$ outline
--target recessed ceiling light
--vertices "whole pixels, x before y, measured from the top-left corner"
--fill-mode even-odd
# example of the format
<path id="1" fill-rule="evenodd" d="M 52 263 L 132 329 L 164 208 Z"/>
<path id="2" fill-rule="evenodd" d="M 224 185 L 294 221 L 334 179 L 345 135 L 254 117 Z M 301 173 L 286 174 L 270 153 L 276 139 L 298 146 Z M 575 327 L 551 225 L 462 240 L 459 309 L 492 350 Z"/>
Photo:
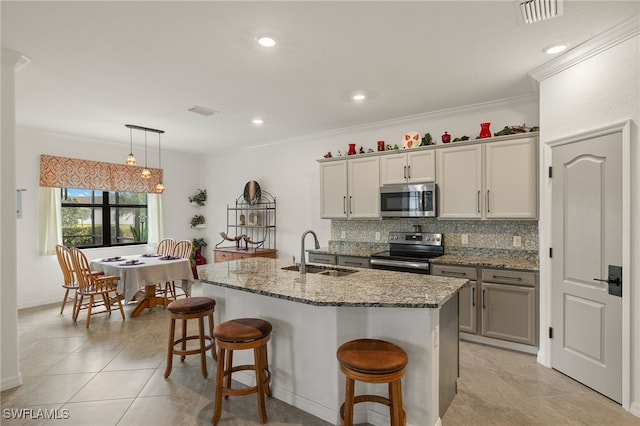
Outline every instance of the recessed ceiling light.
<path id="1" fill-rule="evenodd" d="M 355 101 L 362 101 L 366 99 L 366 95 L 362 94 L 356 94 L 352 96 L 352 99 Z"/>
<path id="2" fill-rule="evenodd" d="M 559 43 L 546 47 L 544 50 L 544 52 L 550 55 L 556 54 L 561 52 L 565 50 L 567 47 L 567 45 L 563 43 Z"/>
<path id="3" fill-rule="evenodd" d="M 263 36 L 257 39 L 258 43 L 260 46 L 268 48 L 273 47 L 276 45 L 276 41 L 273 37 L 267 36 Z"/>
<path id="4" fill-rule="evenodd" d="M 261 125 L 265 122 L 261 119 L 257 118 L 252 120 L 252 123 L 256 125 Z"/>

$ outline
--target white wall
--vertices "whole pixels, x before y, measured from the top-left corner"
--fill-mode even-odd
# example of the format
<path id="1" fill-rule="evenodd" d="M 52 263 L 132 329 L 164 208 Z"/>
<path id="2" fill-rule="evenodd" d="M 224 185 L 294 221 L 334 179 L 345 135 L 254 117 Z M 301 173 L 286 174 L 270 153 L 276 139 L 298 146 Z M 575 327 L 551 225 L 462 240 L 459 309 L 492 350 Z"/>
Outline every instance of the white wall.
<path id="1" fill-rule="evenodd" d="M 62 297 L 61 283 L 62 276 L 55 256 L 38 256 L 37 204 L 39 183 L 39 160 L 41 154 L 45 154 L 116 163 L 123 163 L 129 151 L 128 132 L 123 125 L 123 141 L 119 143 L 111 143 L 17 128 L 16 135 L 16 186 L 27 190 L 23 195 L 23 218 L 17 221 L 18 287 L 18 308 L 23 308 L 61 301 Z M 164 183 L 167 189 L 162 198 L 165 236 L 181 239 L 190 239 L 201 236 L 198 230 L 190 229 L 189 223 L 196 209 L 189 204 L 188 198 L 201 184 L 199 180 L 199 161 L 197 157 L 163 150 Z M 139 252 L 141 248 L 129 247 L 130 248 L 94 249 L 86 251 L 88 258 L 131 254 Z M 157 146 L 148 150 L 148 166 L 157 167 Z M 139 159 L 144 158 L 142 149 L 133 147 Z"/>
<path id="2" fill-rule="evenodd" d="M 367 148 L 376 149 L 376 142 L 381 139 L 392 145 L 398 143 L 401 147 L 404 134 L 410 131 L 429 132 L 438 143 L 445 130 L 456 136 L 468 135 L 473 139 L 479 134 L 481 122 L 492 122 L 492 131 L 497 132 L 505 126 L 525 123 L 529 126 L 538 125 L 537 99 L 526 97 L 507 101 L 501 101 L 427 114 L 331 132 L 320 135 L 312 135 L 283 143 L 251 149 L 239 147 L 236 151 L 212 155 L 202 161 L 202 179 L 208 190 L 210 201 L 207 208 L 209 238 L 215 242 L 207 247 L 210 258 L 213 246 L 221 240 L 218 233 L 226 230 L 226 204 L 233 205 L 236 198 L 242 194 L 245 184 L 250 180 L 256 180 L 263 190 L 267 190 L 275 196 L 277 201 L 277 240 L 278 258 L 300 258 L 300 236 L 306 229 L 313 229 L 318 235 L 321 245 L 326 246 L 331 236 L 330 221 L 320 219 L 319 190 L 319 169 L 317 161 L 329 150 L 336 156 L 338 150 L 346 153 L 349 143 L 356 143 Z M 310 237 L 306 247 L 313 243 Z"/>
<path id="3" fill-rule="evenodd" d="M 631 411 L 640 417 L 640 314 L 640 225 L 640 150 L 638 146 L 640 139 L 639 123 L 640 115 L 640 36 L 636 36 L 568 68 L 543 80 L 540 85 L 541 141 L 546 142 L 566 137 L 626 120 L 633 120 L 631 131 L 631 198 L 631 247 L 630 294 L 626 296 L 631 298 Z M 541 306 L 550 304 L 550 266 L 547 258 L 541 258 Z M 541 198 L 541 247 L 548 247 L 548 236 L 550 232 L 549 200 L 548 195 Z M 543 166 L 543 170 L 550 165 L 550 153 L 547 147 Z M 543 321 L 549 325 L 550 315 L 548 310 Z M 549 193 L 547 182 L 543 187 L 543 192 Z"/>

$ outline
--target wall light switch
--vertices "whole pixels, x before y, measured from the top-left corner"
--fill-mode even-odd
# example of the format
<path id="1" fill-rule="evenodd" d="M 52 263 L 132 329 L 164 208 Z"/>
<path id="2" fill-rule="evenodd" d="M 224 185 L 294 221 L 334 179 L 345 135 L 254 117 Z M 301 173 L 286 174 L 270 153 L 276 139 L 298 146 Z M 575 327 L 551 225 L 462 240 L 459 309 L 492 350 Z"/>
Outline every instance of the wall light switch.
<path id="1" fill-rule="evenodd" d="M 380 241 L 381 236 L 380 233 L 381 232 L 375 232 L 375 239 L 376 241 Z"/>
<path id="2" fill-rule="evenodd" d="M 462 234 L 461 237 L 461 244 L 466 245 L 470 244 L 469 243 L 468 238 L 468 234 Z"/>
<path id="3" fill-rule="evenodd" d="M 516 247 L 521 247 L 522 245 L 522 240 L 521 236 L 513 236 L 513 246 Z"/>
<path id="4" fill-rule="evenodd" d="M 346 237 L 346 231 L 341 231 L 340 237 L 341 239 L 345 239 Z"/>

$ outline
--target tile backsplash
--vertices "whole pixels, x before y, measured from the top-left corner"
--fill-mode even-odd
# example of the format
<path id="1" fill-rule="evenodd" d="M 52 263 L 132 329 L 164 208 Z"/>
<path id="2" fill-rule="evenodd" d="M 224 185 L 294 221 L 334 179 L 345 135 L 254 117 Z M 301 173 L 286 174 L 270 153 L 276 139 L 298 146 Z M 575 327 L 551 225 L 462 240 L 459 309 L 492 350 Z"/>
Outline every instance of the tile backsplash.
<path id="1" fill-rule="evenodd" d="M 331 236 L 330 247 L 346 247 L 379 248 L 386 251 L 388 234 L 393 231 L 412 232 L 414 225 L 422 226 L 422 232 L 443 234 L 445 253 L 450 254 L 484 257 L 489 256 L 538 261 L 538 222 L 533 220 L 525 221 L 500 221 L 442 220 L 430 218 L 407 219 L 400 218 L 396 219 L 366 220 L 331 220 Z M 520 247 L 514 246 L 514 241 L 520 243 Z M 379 233 L 379 240 L 376 240 L 376 233 Z M 465 237 L 467 244 L 462 244 Z"/>

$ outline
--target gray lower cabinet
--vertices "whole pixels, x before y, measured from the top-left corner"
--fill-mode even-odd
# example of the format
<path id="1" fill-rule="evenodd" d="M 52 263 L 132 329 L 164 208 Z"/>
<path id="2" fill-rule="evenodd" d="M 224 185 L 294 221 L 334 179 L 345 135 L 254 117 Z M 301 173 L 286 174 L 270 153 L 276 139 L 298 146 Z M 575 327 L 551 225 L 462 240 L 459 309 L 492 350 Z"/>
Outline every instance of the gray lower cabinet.
<path id="1" fill-rule="evenodd" d="M 483 269 L 473 267 L 431 264 L 431 274 L 436 275 L 470 279 L 470 284 L 462 289 L 459 294 L 459 328 L 461 332 L 533 346 L 537 346 L 538 326 L 537 274 L 529 272 L 494 269 Z"/>
<path id="2" fill-rule="evenodd" d="M 536 279 L 535 274 L 523 272 L 486 269 L 482 271 L 482 323 L 481 332 L 483 336 L 535 346 L 537 342 L 538 319 Z"/>
<path id="3" fill-rule="evenodd" d="M 317 253 L 310 252 L 308 255 L 308 261 L 311 263 L 328 264 L 335 265 L 337 262 L 336 255 L 331 254 Z"/>
<path id="4" fill-rule="evenodd" d="M 431 275 L 446 276 L 454 278 L 464 278 L 470 280 L 470 284 L 459 291 L 459 330 L 462 332 L 472 333 L 476 334 L 478 330 L 477 297 L 477 276 L 478 270 L 474 267 L 455 266 L 443 265 L 431 265 Z"/>
<path id="5" fill-rule="evenodd" d="M 335 265 L 364 268 L 370 268 L 370 259 L 367 257 L 339 255 L 324 253 L 319 253 L 309 252 L 308 257 L 310 263 L 314 263 Z"/>
<path id="6" fill-rule="evenodd" d="M 362 268 L 370 268 L 370 259 L 366 257 L 351 256 L 337 255 L 337 261 L 338 265 Z"/>

